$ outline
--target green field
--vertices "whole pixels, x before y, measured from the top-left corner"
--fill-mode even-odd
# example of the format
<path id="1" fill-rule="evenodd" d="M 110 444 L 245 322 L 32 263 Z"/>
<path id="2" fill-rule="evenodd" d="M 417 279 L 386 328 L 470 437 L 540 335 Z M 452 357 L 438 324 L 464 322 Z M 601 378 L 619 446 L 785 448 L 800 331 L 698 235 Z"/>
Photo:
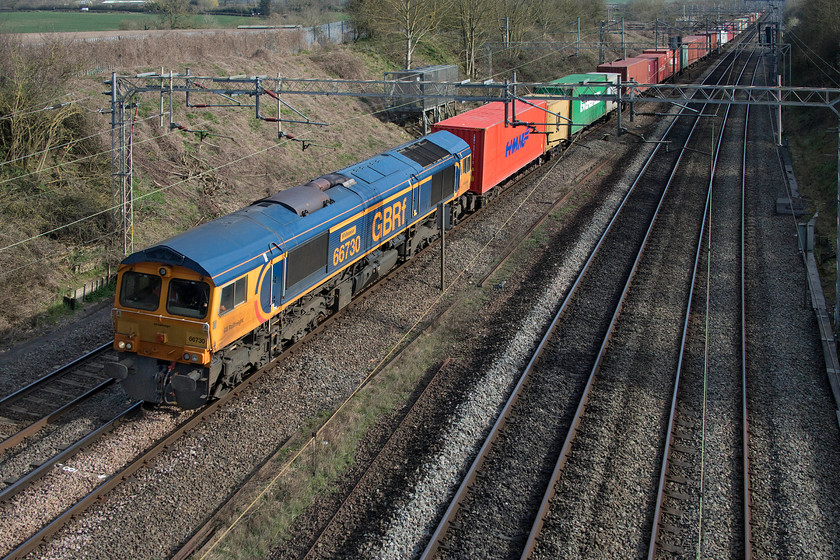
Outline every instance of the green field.
<path id="1" fill-rule="evenodd" d="M 145 13 L 123 12 L 59 12 L 28 11 L 24 12 L 0 12 L 0 33 L 35 33 L 101 31 L 111 31 L 131 29 L 158 28 L 160 21 L 159 16 Z M 251 25 L 261 23 L 258 18 L 231 16 L 216 16 L 202 15 L 193 17 L 191 27 L 204 28 L 234 28 L 238 25 Z"/>

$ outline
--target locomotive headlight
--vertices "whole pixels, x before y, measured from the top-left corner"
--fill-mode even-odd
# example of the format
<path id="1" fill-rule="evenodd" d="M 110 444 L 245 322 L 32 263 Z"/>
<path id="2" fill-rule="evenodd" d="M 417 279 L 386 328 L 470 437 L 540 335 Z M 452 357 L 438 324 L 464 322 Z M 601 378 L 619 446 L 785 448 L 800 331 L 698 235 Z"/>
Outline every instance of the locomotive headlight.
<path id="1" fill-rule="evenodd" d="M 126 343 L 123 341 L 119 341 L 118 345 L 117 345 L 120 350 L 124 350 L 126 347 Z"/>
<path id="2" fill-rule="evenodd" d="M 131 342 L 127 342 L 129 343 L 126 343 L 125 347 L 127 350 L 131 350 L 133 346 Z"/>
<path id="3" fill-rule="evenodd" d="M 191 359 L 193 362 L 197 362 L 199 357 L 197 354 L 193 354 L 191 357 Z"/>
<path id="4" fill-rule="evenodd" d="M 185 359 L 183 360 L 189 361 L 191 357 L 189 353 L 185 353 L 183 357 Z"/>

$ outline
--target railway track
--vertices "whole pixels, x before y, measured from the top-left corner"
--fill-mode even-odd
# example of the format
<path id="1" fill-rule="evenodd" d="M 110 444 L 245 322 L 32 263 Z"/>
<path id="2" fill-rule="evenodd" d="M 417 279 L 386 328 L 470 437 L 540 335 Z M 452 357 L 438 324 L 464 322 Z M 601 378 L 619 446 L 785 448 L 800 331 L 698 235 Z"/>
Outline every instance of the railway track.
<path id="1" fill-rule="evenodd" d="M 689 180 L 673 181 L 682 156 L 700 151 L 694 131 L 701 119 L 692 118 L 690 130 L 677 124 L 669 133 L 672 144 L 678 137 L 683 147 L 676 156 L 657 150 L 640 177 L 563 305 L 479 454 L 422 557 L 457 557 L 472 553 L 487 557 L 530 556 L 538 547 L 537 557 L 585 554 L 582 550 L 571 550 L 563 536 L 592 524 L 589 509 L 597 509 L 582 499 L 564 495 L 561 501 L 575 503 L 556 516 L 561 522 L 546 531 L 542 520 L 551 517 L 555 487 L 561 475 L 574 479 L 572 487 L 589 478 L 604 481 L 603 475 L 618 459 L 614 459 L 589 424 L 602 424 L 618 438 L 639 436 L 633 430 L 649 429 L 640 401 L 660 398 L 661 378 L 646 373 L 644 352 L 618 358 L 605 354 L 614 332 L 621 327 L 618 320 L 627 301 L 634 275 L 645 269 L 644 261 L 662 262 L 663 254 L 678 272 L 682 260 L 674 249 L 687 238 L 671 234 L 668 225 L 680 224 L 682 214 L 701 215 L 705 197 L 699 196 Z M 652 292 L 679 294 L 687 282 L 671 275 Z M 564 473 L 569 457 L 585 456 L 586 467 Z M 695 158 L 687 157 L 690 177 L 704 171 Z M 623 376 L 611 374 L 612 361 L 623 362 Z M 720 79 L 731 65 L 720 65 L 714 73 Z M 620 340 L 633 340 L 633 333 L 623 333 Z M 663 325 L 656 324 L 654 332 L 663 335 Z M 676 362 L 665 359 L 663 371 Z M 617 543 L 616 554 L 626 545 Z M 564 441 L 557 434 L 569 433 Z M 647 516 L 646 509 L 640 504 L 641 513 Z"/>
<path id="2" fill-rule="evenodd" d="M 18 428 L 17 432 L 0 442 L 0 453 L 14 446 L 55 420 L 63 414 L 112 384 L 113 380 L 104 375 L 103 365 L 106 360 L 114 358 L 115 354 L 110 348 L 111 343 L 107 343 L 81 357 L 63 366 L 22 388 L 0 399 L 0 422 Z"/>
<path id="3" fill-rule="evenodd" d="M 718 175 L 708 184 L 709 199 L 697 254 L 691 292 L 696 295 L 683 329 L 683 343 L 671 406 L 648 558 L 680 556 L 691 554 L 718 556 L 733 552 L 743 558 L 752 558 L 752 541 L 748 435 L 746 350 L 747 338 L 745 264 L 745 213 L 746 161 L 749 132 L 749 107 L 728 107 L 724 118 L 743 131 L 720 135 L 716 151 L 716 167 L 741 171 L 725 177 Z M 761 62 L 752 59 L 743 71 L 753 85 Z"/>
<path id="4" fill-rule="evenodd" d="M 288 348 L 273 361 L 249 376 L 228 394 L 191 415 L 173 430 L 137 455 L 116 472 L 101 476 L 96 488 L 83 496 L 36 532 L 18 544 L 2 558 L 8 560 L 23 558 L 47 541 L 68 523 L 151 462 L 156 457 L 168 449 L 183 436 L 202 424 L 210 417 L 256 383 L 278 363 L 296 351 L 298 347 L 309 341 L 340 318 L 342 313 L 329 317 L 306 336 Z M 51 470 L 107 433 L 120 423 L 132 418 L 140 412 L 142 404 L 138 402 L 131 405 L 113 419 L 92 431 L 37 467 L 34 471 L 11 483 L 0 495 L 0 502 L 7 502 L 15 496 L 32 485 Z M 380 281 L 372 285 L 352 302 L 348 308 L 358 305 L 376 292 L 384 283 Z M 107 355 L 112 345 L 109 343 L 91 353 L 99 357 Z M 62 370 L 74 364 L 67 364 Z"/>
<path id="5" fill-rule="evenodd" d="M 104 375 L 103 362 L 114 357 L 110 344 L 105 344 L 5 397 L 0 402 L 4 423 L 17 430 L 0 443 L 0 471 L 3 481 L 0 490 L 0 503 L 6 503 L 17 494 L 30 486 L 118 424 L 131 416 L 132 412 L 120 406 L 101 405 L 95 414 L 86 415 L 86 421 L 78 422 L 73 417 L 73 411 L 81 407 L 95 407 L 94 402 L 103 395 L 119 393 L 113 386 L 113 380 Z"/>
<path id="6" fill-rule="evenodd" d="M 122 475 L 125 476 L 129 476 L 127 475 Z M 125 472 L 124 470 L 123 473 Z M 187 429 L 189 429 L 188 427 Z"/>
<path id="7" fill-rule="evenodd" d="M 412 429 L 412 425 L 425 423 L 416 418 L 424 413 L 418 410 L 424 406 L 424 398 L 433 392 L 442 390 L 437 386 L 448 383 L 441 379 L 450 369 L 451 358 L 447 358 L 431 377 L 423 381 L 422 391 L 415 397 L 407 410 L 401 414 L 401 419 L 381 448 L 370 461 L 356 480 L 352 488 L 343 499 L 341 504 L 318 530 L 318 534 L 306 551 L 302 553 L 302 558 L 315 558 L 324 556 L 322 536 L 344 532 L 353 523 L 348 518 L 358 517 L 358 512 L 350 513 L 353 508 L 351 504 L 362 494 L 369 491 L 373 480 L 377 475 L 373 472 L 378 469 L 395 446 L 401 434 Z M 605 166 L 608 161 L 604 161 L 583 177 L 560 199 L 549 206 L 527 231 L 509 243 L 500 259 L 482 278 L 479 284 L 485 283 L 508 259 L 515 248 L 547 219 L 579 187 Z M 213 537 L 218 537 L 217 532 L 224 523 L 214 517 L 195 532 L 195 536 L 183 546 L 173 558 L 178 559 L 186 558 L 198 551 L 206 552 L 215 542 Z M 436 324 L 440 318 L 433 318 L 428 324 Z M 419 337 L 426 329 L 416 332 Z"/>
<path id="8" fill-rule="evenodd" d="M 340 321 L 342 314 L 329 317 L 307 336 L 289 348 L 270 364 L 251 375 L 233 392 L 206 408 L 202 409 L 180 424 L 166 436 L 139 454 L 117 471 L 107 476 L 101 476 L 101 481 L 94 490 L 83 496 L 44 526 L 18 545 L 4 557 L 9 559 L 23 557 L 48 540 L 67 523 L 151 462 L 155 457 L 171 446 L 181 437 L 199 425 L 218 410 L 255 383 L 275 365 L 336 321 Z M 38 461 L 34 470 L 26 475 L 9 480 L 9 485 L 4 491 L 0 491 L 0 502 L 8 502 L 21 492 L 32 486 L 42 477 L 96 440 L 111 431 L 122 422 L 132 418 L 140 412 L 140 403 L 135 403 L 115 417 L 72 443 L 63 445 L 59 453 L 47 459 Z M 380 281 L 374 284 L 353 301 L 350 307 L 359 305 L 375 294 L 384 283 Z M 540 166 L 534 166 L 514 177 L 508 186 L 516 185 L 520 180 L 540 172 Z M 475 219 L 476 213 L 461 219 L 455 228 L 463 227 Z M 110 352 L 109 344 L 94 351 L 99 359 Z M 426 249 L 435 251 L 435 243 Z M 104 386 L 110 386 L 111 382 L 106 380 Z"/>

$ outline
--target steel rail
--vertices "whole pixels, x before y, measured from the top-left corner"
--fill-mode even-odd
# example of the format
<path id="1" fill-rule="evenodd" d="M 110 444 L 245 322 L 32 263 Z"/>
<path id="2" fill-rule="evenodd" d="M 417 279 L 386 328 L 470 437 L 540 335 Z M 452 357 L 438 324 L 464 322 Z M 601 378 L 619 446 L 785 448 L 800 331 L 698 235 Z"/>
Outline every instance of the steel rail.
<path id="1" fill-rule="evenodd" d="M 127 420 L 138 411 L 141 403 L 136 401 L 128 408 L 97 428 L 89 432 L 78 441 L 42 463 L 37 467 L 0 492 L 0 503 L 6 503 L 13 497 L 25 489 L 33 485 L 47 474 L 57 464 L 62 463 L 96 441 L 103 435 L 112 430 L 118 425 Z"/>
<path id="2" fill-rule="evenodd" d="M 49 412 L 43 415 L 0 443 L 0 454 L 38 432 L 83 402 L 91 398 L 113 384 L 114 380 L 106 377 L 80 395 L 73 397 L 70 401 L 60 405 Z M 0 402 L 0 409 L 4 406 L 8 407 L 46 387 L 51 383 L 60 382 L 66 376 L 72 375 L 74 369 L 108 352 L 112 343 L 109 342 L 93 350 L 3 398 Z"/>
<path id="3" fill-rule="evenodd" d="M 66 373 L 74 367 L 87 360 L 107 350 L 114 343 L 110 341 L 63 366 L 6 396 L 0 399 L 0 407 L 6 406 L 11 402 L 20 398 L 36 390 L 45 384 Z"/>
<path id="4" fill-rule="evenodd" d="M 529 381 L 532 371 L 565 311 L 591 267 L 595 259 L 633 193 L 663 144 L 659 142 L 655 147 L 645 162 L 595 246 L 563 301 L 507 401 L 460 485 L 421 556 L 421 560 L 425 560 L 434 556 L 438 549 L 461 504 L 484 462 L 486 455 L 498 438 L 509 414 L 518 400 L 523 388 Z M 663 134 L 662 140 L 667 138 L 679 119 L 675 118 Z M 674 117 L 680 117 L 689 112 L 684 108 Z M 696 115 L 690 113 L 689 117 L 695 117 L 695 127 L 697 123 Z M 591 383 L 591 377 L 587 385 L 586 392 Z M 574 431 L 574 425 L 570 432 Z"/>
<path id="5" fill-rule="evenodd" d="M 100 499 L 150 461 L 202 420 L 206 418 L 237 395 L 251 386 L 286 357 L 292 355 L 304 344 L 341 317 L 344 313 L 338 313 L 329 316 L 314 329 L 299 341 L 289 346 L 270 362 L 247 377 L 229 393 L 199 411 L 164 438 L 98 487 L 92 492 L 56 518 L 1 559 L 8 560 L 23 557 L 59 530 L 73 518 L 79 515 L 91 505 L 95 500 Z M 364 301 L 379 289 L 387 278 L 393 278 L 393 273 L 404 265 L 407 261 L 400 263 L 386 276 L 367 287 L 353 299 L 348 308 L 355 306 Z M 457 228 L 472 220 L 479 213 L 475 212 L 466 216 L 453 227 Z M 531 166 L 519 175 L 519 179 L 528 176 L 540 166 Z M 15 483 L 15 494 L 23 490 L 25 481 L 21 479 Z M 436 245 L 436 239 L 422 250 L 428 250 Z M 57 460 L 50 460 L 52 465 L 68 457 L 63 455 Z M 519 180 L 506 182 L 505 188 L 512 186 Z M 97 350 L 104 350 L 112 344 L 108 343 Z M 40 477 L 47 472 L 43 465 Z M 0 502 L 4 498 L 4 494 L 0 492 Z M 8 487 L 4 492 L 12 490 Z M 392 361 L 395 357 L 384 363 Z"/>
<path id="6" fill-rule="evenodd" d="M 213 524 L 213 518 L 203 523 L 202 527 L 196 530 L 193 535 L 184 545 L 172 559 L 186 558 L 205 545 L 212 539 L 218 526 Z M 498 187 L 500 190 L 496 197 L 509 190 L 530 176 L 545 165 L 545 162 L 537 164 L 530 165 L 511 177 Z M 573 189 L 553 205 L 551 209 L 533 226 L 528 231 L 524 237 L 519 238 L 517 242 L 510 243 L 513 245 L 527 237 L 536 227 L 546 219 L 549 214 L 556 206 L 564 201 L 575 190 Z M 382 281 L 378 281 L 363 292 L 353 299 L 352 305 L 354 305 L 370 296 L 378 287 Z M 473 220 L 482 212 L 480 210 L 466 215 L 455 224 L 452 229 L 458 229 Z M 408 346 L 406 345 L 395 354 L 378 366 L 380 371 L 399 357 L 402 352 Z M 436 238 L 420 251 L 423 252 L 437 246 L 440 238 Z M 579 183 L 583 182 L 609 162 L 605 162 L 591 171 Z M 498 269 L 501 265 L 510 255 L 508 254 L 492 271 L 485 276 L 482 282 L 485 282 L 492 272 Z M 348 500 L 349 494 L 333 515 L 328 523 L 331 523 L 333 519 Z M 395 268 L 383 279 L 392 277 L 393 273 L 406 263 L 402 262 Z M 448 311 L 448 309 L 441 312 L 439 316 L 433 319 L 428 323 L 433 324 L 439 321 L 440 317 Z M 381 453 L 381 449 L 371 464 L 372 466 Z M 227 504 L 224 504 L 217 509 L 218 512 Z M 326 531 L 326 527 L 319 533 L 322 534 Z M 372 376 L 363 384 L 368 384 Z M 329 320 L 339 316 L 331 316 Z M 329 418 L 321 426 L 325 426 Z M 311 549 L 306 556 L 312 553 Z M 366 474 L 370 467 L 364 471 Z M 393 435 L 387 441 L 391 441 Z M 419 397 L 415 404 L 420 401 Z M 441 369 L 447 365 L 443 364 Z M 425 394 L 426 388 L 422 393 Z M 432 379 L 427 386 L 431 384 Z M 323 326 L 319 326 L 319 330 Z M 320 538 L 320 534 L 316 539 Z M 424 329 L 421 333 L 426 331 Z M 360 483 L 357 482 L 356 486 Z"/>
<path id="7" fill-rule="evenodd" d="M 682 159 L 686 152 L 691 150 L 686 147 L 692 138 L 697 126 L 700 121 L 696 119 L 684 146 L 683 146 L 661 197 L 630 272 L 600 348 L 570 428 L 562 447 L 559 457 L 551 476 L 545 493 L 521 557 L 523 560 L 529 558 L 533 552 L 543 527 L 544 521 L 554 496 L 557 481 L 562 473 L 571 452 L 571 446 L 577 434 L 577 430 L 587 406 L 592 386 L 598 374 L 627 296 L 658 218 L 666 197 L 675 178 Z"/>
<path id="8" fill-rule="evenodd" d="M 586 176 L 581 179 L 562 197 L 554 203 L 550 207 L 537 222 L 536 222 L 525 232 L 520 236 L 510 242 L 506 248 L 503 256 L 482 278 L 477 284 L 479 287 L 483 287 L 488 280 L 504 265 L 519 245 L 533 233 L 553 212 L 573 194 L 576 192 L 576 189 L 589 179 L 606 165 L 612 161 L 612 159 L 607 159 L 590 171 Z"/>
<path id="9" fill-rule="evenodd" d="M 749 431 L 747 369 L 747 323 L 746 312 L 747 308 L 746 291 L 746 244 L 745 240 L 746 220 L 746 178 L 747 156 L 747 143 L 749 128 L 750 106 L 746 110 L 743 145 L 741 176 L 741 202 L 740 255 L 741 259 L 740 276 L 741 328 L 741 373 L 742 395 L 742 447 L 744 502 L 743 506 L 744 522 L 744 540 L 745 560 L 752 560 L 752 534 L 749 459 Z M 754 84 L 756 73 L 752 79 Z"/>
<path id="10" fill-rule="evenodd" d="M 599 351 L 571 425 L 563 445 L 557 462 L 547 485 L 546 491 L 521 556 L 523 560 L 530 558 L 535 548 L 552 500 L 555 494 L 556 484 L 564 468 L 571 451 L 571 446 L 576 436 L 578 427 L 587 406 L 591 388 L 598 373 L 628 293 L 666 197 L 672 183 L 676 177 L 682 159 L 686 152 L 691 150 L 688 146 L 700 121 L 699 115 L 691 115 L 696 117 L 690 133 L 686 139 L 663 192 L 655 213 L 652 219 L 627 280 Z M 708 104 L 704 103 L 701 114 Z M 708 193 L 706 211 L 708 212 Z"/>
<path id="11" fill-rule="evenodd" d="M 648 551 L 648 560 L 653 560 L 658 550 L 659 532 L 661 525 L 666 483 L 670 465 L 670 456 L 676 423 L 676 416 L 683 362 L 687 345 L 689 325 L 692 316 L 691 310 L 699 269 L 703 245 L 703 239 L 707 232 L 707 223 L 710 218 L 712 186 L 714 181 L 717 159 L 723 139 L 723 130 L 728 119 L 730 107 L 728 106 L 716 149 L 710 180 L 707 189 L 707 200 L 701 228 L 698 236 L 697 247 L 683 326 L 680 343 L 680 350 L 669 412 L 669 419 L 664 446 L 663 460 L 661 465 L 657 493 L 657 497 Z M 747 66 L 745 65 L 738 79 L 739 81 Z M 743 235 L 743 215 L 741 231 Z"/>
<path id="12" fill-rule="evenodd" d="M 429 381 L 426 386 L 405 414 L 397 427 L 389 436 L 387 440 L 379 450 L 371 462 L 358 479 L 339 507 L 317 534 L 313 540 L 311 545 L 305 554 L 300 558 L 304 560 L 311 557 L 319 543 L 320 539 L 334 523 L 338 516 L 338 512 L 343 509 L 353 496 L 358 488 L 366 478 L 372 467 L 377 464 L 380 457 L 385 451 L 394 438 L 400 431 L 418 403 L 423 402 L 423 399 L 433 385 L 435 381 L 441 373 L 451 362 L 451 358 L 447 357 L 437 371 Z"/>
<path id="13" fill-rule="evenodd" d="M 67 403 L 32 423 L 0 443 L 0 453 L 1 453 L 20 443 L 27 438 L 35 434 L 45 427 L 53 422 L 67 412 L 91 398 L 116 382 L 113 378 L 109 378 Z"/>

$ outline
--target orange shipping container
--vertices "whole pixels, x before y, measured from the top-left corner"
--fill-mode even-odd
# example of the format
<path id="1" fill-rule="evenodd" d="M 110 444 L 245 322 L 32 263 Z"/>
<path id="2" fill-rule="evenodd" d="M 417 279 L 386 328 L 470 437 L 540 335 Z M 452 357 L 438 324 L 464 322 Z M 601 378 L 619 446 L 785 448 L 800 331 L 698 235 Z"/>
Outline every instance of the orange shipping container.
<path id="1" fill-rule="evenodd" d="M 504 102 L 493 102 L 434 124 L 431 131 L 446 130 L 466 141 L 472 150 L 473 164 L 473 181 L 470 190 L 478 194 L 483 194 L 543 154 L 546 148 L 546 138 L 547 106 L 546 101 L 531 99 L 532 105 L 522 103 L 516 104 L 516 114 L 508 113 L 508 121 L 516 120 L 523 124 L 515 126 L 505 126 L 506 111 Z"/>
<path id="2" fill-rule="evenodd" d="M 706 45 L 706 37 L 698 35 L 683 37 L 682 43 L 687 46 L 688 54 L 688 63 L 690 64 L 695 62 L 707 54 Z"/>
<path id="3" fill-rule="evenodd" d="M 668 72 L 667 55 L 664 53 L 659 53 L 657 52 L 651 53 L 644 52 L 637 57 L 640 58 L 648 58 L 652 60 L 653 64 L 651 68 L 650 83 L 659 83 L 665 80 L 669 76 Z"/>
<path id="4" fill-rule="evenodd" d="M 622 82 L 634 81 L 638 83 L 648 83 L 650 76 L 650 60 L 641 58 L 629 58 L 627 59 L 621 59 L 608 63 L 602 64 L 597 67 L 597 72 L 614 73 L 620 74 Z M 625 87 L 622 92 L 626 94 L 629 90 Z M 643 91 L 644 87 L 639 89 Z"/>

